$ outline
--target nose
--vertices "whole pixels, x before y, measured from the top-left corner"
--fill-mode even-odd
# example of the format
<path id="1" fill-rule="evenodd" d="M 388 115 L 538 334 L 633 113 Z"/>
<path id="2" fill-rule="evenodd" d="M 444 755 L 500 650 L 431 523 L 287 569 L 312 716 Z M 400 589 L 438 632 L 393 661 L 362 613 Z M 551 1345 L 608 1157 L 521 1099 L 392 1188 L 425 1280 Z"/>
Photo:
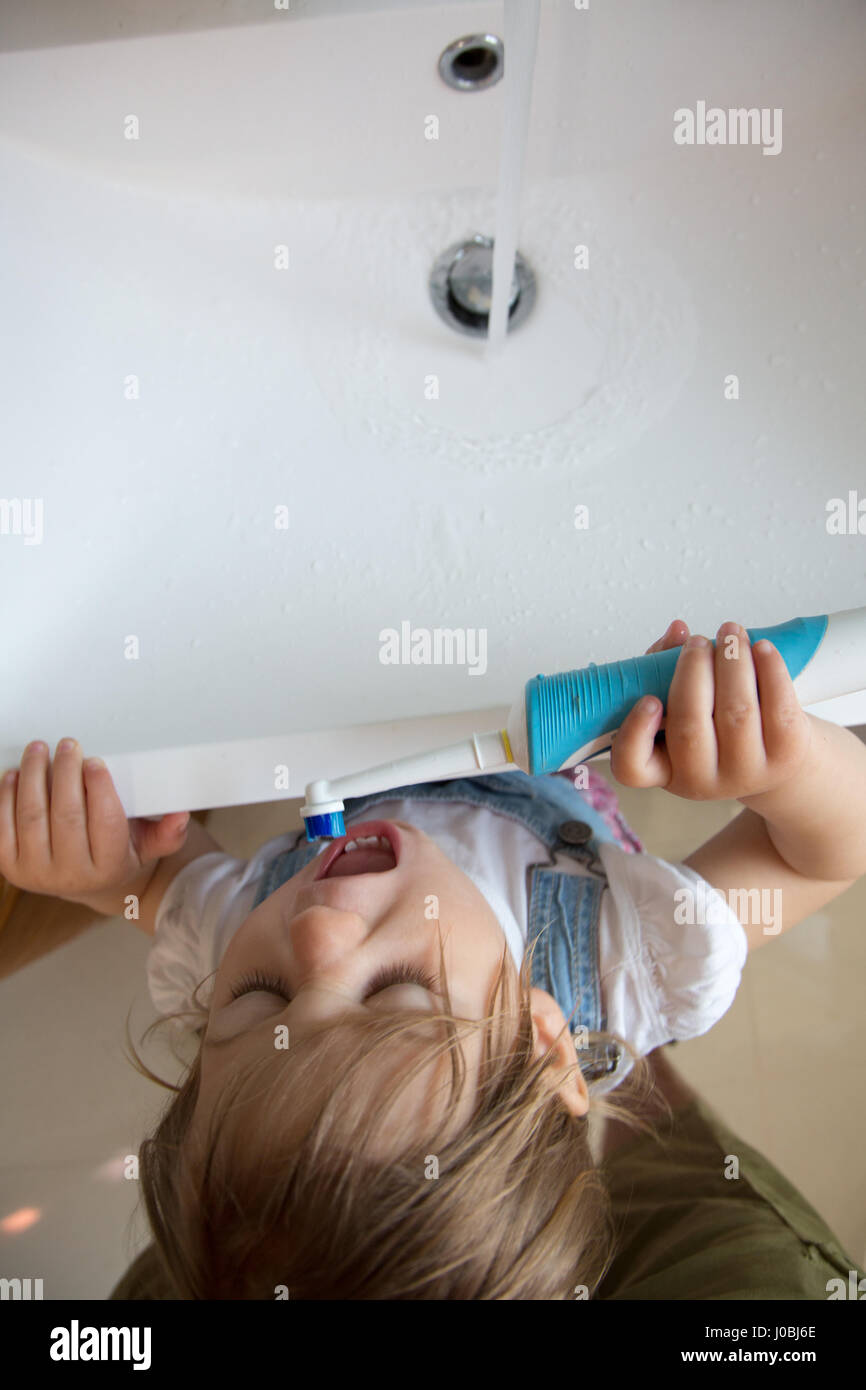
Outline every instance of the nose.
<path id="1" fill-rule="evenodd" d="M 319 906 L 303 909 L 290 923 L 289 934 L 293 963 L 299 977 L 298 985 L 310 974 L 335 966 L 367 937 L 367 926 L 363 918 L 355 913 Z"/>

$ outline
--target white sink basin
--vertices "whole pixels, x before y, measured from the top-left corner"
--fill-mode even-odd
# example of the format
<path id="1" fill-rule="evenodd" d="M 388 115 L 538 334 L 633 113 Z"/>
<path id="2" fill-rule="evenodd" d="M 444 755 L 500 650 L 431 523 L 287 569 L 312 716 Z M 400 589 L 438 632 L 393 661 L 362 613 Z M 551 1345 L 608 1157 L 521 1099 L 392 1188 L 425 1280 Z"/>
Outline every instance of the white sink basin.
<path id="1" fill-rule="evenodd" d="M 0 292 L 4 304 L 2 497 L 43 500 L 42 544 L 0 535 L 0 589 L 9 679 L 2 681 L 0 766 L 15 764 L 27 740 L 74 735 L 114 767 L 130 815 L 274 797 L 272 739 L 284 752 L 295 796 L 306 782 L 453 736 L 455 712 L 484 728 L 534 674 L 641 653 L 676 615 L 710 635 L 726 617 L 757 626 L 866 603 L 863 537 L 827 534 L 827 503 L 864 483 L 862 361 L 866 11 L 860 4 L 802 4 L 792 26 L 783 0 L 761 5 L 543 6 L 519 246 L 539 277 L 537 308 L 496 357 L 440 323 L 426 284 L 435 256 L 464 234 L 492 233 L 504 84 L 467 96 L 444 87 L 435 68 L 440 51 L 458 35 L 502 27 L 499 4 L 356 7 L 325 15 L 297 7 L 264 23 L 94 41 L 95 12 L 82 9 L 82 41 L 43 48 L 14 32 L 0 58 Z M 677 147 L 673 111 L 700 101 L 783 109 L 784 148 L 771 159 L 754 147 Z M 487 629 L 487 674 L 471 680 L 466 667 L 381 664 L 380 631 L 412 626 Z M 866 706 L 849 701 L 835 713 L 846 722 L 866 721 Z M 214 745 L 208 778 L 191 746 Z M 723 395 L 729 373 L 739 376 L 739 400 Z M 589 528 L 575 529 L 576 506 L 589 508 Z M 573 265 L 579 244 L 588 246 L 589 269 Z M 438 117 L 439 139 L 424 139 L 428 116 Z M 390 724 L 409 719 L 401 748 Z"/>

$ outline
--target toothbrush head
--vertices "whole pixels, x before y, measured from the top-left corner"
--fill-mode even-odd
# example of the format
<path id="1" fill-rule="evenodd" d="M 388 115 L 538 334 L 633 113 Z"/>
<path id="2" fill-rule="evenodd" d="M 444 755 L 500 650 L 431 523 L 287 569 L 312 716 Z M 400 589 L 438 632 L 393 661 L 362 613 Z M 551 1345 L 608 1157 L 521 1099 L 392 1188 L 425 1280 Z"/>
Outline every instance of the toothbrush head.
<path id="1" fill-rule="evenodd" d="M 301 809 L 301 815 L 304 821 L 307 841 L 312 842 L 325 838 L 340 838 L 345 835 L 344 810 L 344 802 L 333 798 L 326 781 L 317 781 L 306 786 L 306 803 Z"/>
<path id="2" fill-rule="evenodd" d="M 344 820 L 342 811 L 322 814 L 304 815 L 307 842 L 312 842 L 325 838 L 342 838 L 346 833 Z"/>

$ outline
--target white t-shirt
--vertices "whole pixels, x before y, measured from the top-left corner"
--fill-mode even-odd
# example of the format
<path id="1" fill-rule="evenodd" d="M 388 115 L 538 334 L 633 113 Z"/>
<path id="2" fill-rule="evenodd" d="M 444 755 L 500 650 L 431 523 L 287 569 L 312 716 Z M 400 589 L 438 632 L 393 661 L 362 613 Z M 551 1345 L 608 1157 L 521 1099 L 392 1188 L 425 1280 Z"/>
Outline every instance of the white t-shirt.
<path id="1" fill-rule="evenodd" d="M 609 1030 L 627 1040 L 640 1056 L 671 1039 L 686 1039 L 703 1034 L 727 1011 L 734 999 L 748 951 L 745 929 L 722 895 L 686 865 L 668 863 L 646 853 L 631 854 L 615 843 L 601 842 L 600 853 L 608 880 L 600 905 L 599 936 L 601 986 Z M 232 936 L 250 913 L 267 863 L 295 842 L 289 833 L 268 842 L 248 862 L 215 851 L 195 859 L 175 876 L 158 909 L 147 969 L 149 988 L 156 1010 L 163 1015 L 190 1008 L 193 989 L 216 970 Z M 375 805 L 376 819 L 404 820 L 424 831 L 475 884 L 501 924 L 516 965 L 521 965 L 525 949 L 528 911 L 526 868 L 549 861 L 547 847 L 529 828 L 489 808 L 454 802 L 433 802 L 405 799 Z M 691 915 L 708 919 L 684 925 L 675 920 L 676 889 L 689 888 L 706 910 Z M 575 859 L 556 853 L 552 866 L 566 873 L 587 873 Z M 367 810 L 346 818 L 346 825 L 371 817 Z M 213 981 L 198 996 L 207 1006 Z M 617 1076 L 617 1084 L 628 1073 L 625 1067 Z"/>

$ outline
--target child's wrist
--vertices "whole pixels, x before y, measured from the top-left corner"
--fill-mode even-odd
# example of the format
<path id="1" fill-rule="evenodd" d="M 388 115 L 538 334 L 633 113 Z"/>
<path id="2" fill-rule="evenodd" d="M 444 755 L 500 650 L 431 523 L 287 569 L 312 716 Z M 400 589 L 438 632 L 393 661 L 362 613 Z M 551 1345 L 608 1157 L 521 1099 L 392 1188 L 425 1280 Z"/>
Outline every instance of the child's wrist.
<path id="1" fill-rule="evenodd" d="M 88 907 L 97 912 L 109 917 L 123 915 L 128 904 L 128 899 L 134 897 L 140 902 L 147 890 L 161 861 L 157 859 L 138 874 L 134 876 L 124 884 L 67 898 L 66 900 Z"/>
<path id="2" fill-rule="evenodd" d="M 768 833 L 781 857 L 795 870 L 807 877 L 851 882 L 866 872 L 866 747 L 850 730 L 809 714 L 812 735 L 807 755 L 798 771 L 784 783 L 764 794 L 738 799 L 763 819 Z"/>
<path id="3" fill-rule="evenodd" d="M 813 717 L 807 714 L 811 735 L 807 751 L 798 768 L 786 780 L 763 792 L 736 798 L 741 805 L 753 811 L 766 820 L 770 820 L 780 811 L 784 812 L 796 798 L 801 788 L 807 788 L 821 768 L 825 753 L 816 737 Z M 826 765 L 822 770 L 826 777 Z"/>

